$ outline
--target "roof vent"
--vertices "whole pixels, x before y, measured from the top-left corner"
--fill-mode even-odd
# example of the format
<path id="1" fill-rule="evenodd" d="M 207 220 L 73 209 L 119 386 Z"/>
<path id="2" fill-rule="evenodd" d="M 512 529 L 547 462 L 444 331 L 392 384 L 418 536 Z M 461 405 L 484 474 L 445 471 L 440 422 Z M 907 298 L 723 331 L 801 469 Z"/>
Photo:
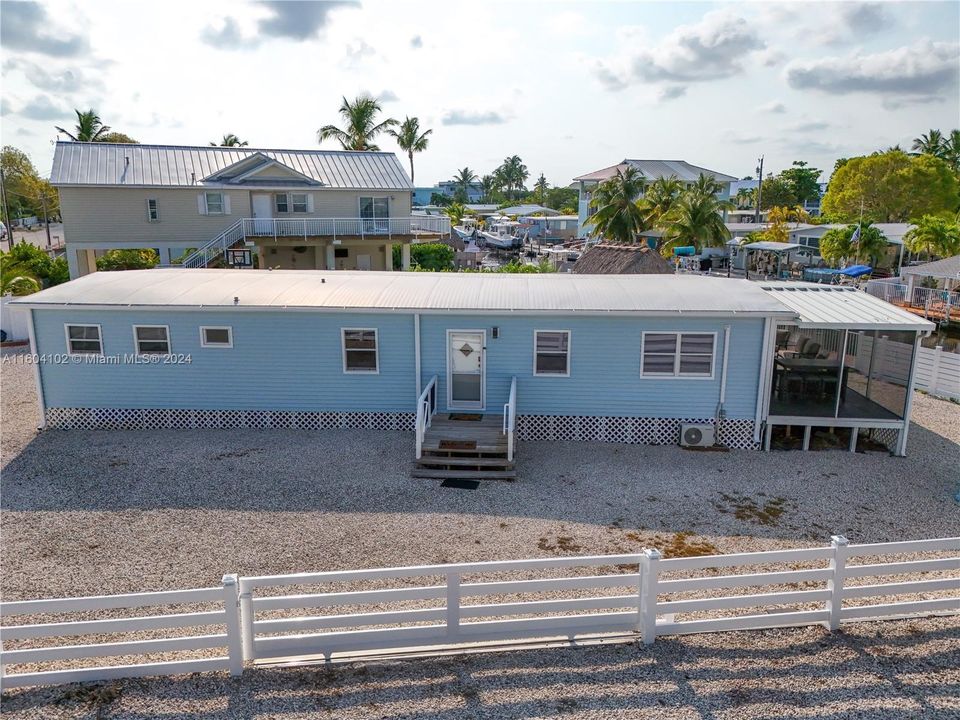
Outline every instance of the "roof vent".
<path id="1" fill-rule="evenodd" d="M 321 278 L 321 284 L 325 284 L 325 278 Z"/>
<path id="2" fill-rule="evenodd" d="M 191 172 L 191 184 L 196 184 L 196 176 L 195 172 Z"/>
<path id="3" fill-rule="evenodd" d="M 239 298 L 240 297 L 236 296 L 234 298 L 234 305 L 238 305 L 239 303 Z"/>
<path id="4" fill-rule="evenodd" d="M 130 160 L 129 156 L 124 156 L 125 162 L 125 166 L 129 166 Z"/>

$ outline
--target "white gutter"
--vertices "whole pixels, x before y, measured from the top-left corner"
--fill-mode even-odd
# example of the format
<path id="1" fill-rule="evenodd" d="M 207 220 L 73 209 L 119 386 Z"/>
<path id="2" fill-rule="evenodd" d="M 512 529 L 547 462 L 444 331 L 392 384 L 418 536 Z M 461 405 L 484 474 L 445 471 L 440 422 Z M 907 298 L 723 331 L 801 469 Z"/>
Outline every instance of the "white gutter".
<path id="1" fill-rule="evenodd" d="M 718 422 L 724 415 L 724 408 L 726 392 L 727 372 L 730 338 L 731 325 L 724 325 L 724 343 L 722 359 L 721 379 L 719 401 L 717 411 L 717 418 Z"/>
<path id="2" fill-rule="evenodd" d="M 772 362 L 772 355 L 771 342 L 775 337 L 774 330 L 775 326 L 773 318 L 766 318 L 765 323 L 763 341 L 761 347 L 762 352 L 759 373 L 759 379 L 757 389 L 757 397 L 755 415 L 754 442 L 760 442 L 761 432 L 761 426 L 766 408 L 766 379 L 769 366 Z"/>
<path id="3" fill-rule="evenodd" d="M 421 394 L 421 345 L 420 318 L 420 314 L 414 314 L 414 341 L 416 382 L 415 380 L 416 394 L 417 399 Z"/>
<path id="4" fill-rule="evenodd" d="M 46 424 L 45 411 L 45 404 L 42 381 L 40 370 L 40 366 L 38 361 L 39 357 L 35 333 L 34 322 L 34 312 L 31 308 L 28 312 L 29 319 L 28 332 L 31 352 L 33 356 L 33 369 L 37 399 L 39 416 L 38 430 L 44 429 Z"/>

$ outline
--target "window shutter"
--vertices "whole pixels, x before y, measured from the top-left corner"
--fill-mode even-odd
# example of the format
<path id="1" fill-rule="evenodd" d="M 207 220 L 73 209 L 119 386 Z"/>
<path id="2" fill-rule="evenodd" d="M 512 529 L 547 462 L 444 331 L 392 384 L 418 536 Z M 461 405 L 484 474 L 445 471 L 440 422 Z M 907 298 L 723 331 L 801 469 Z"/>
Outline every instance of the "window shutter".
<path id="1" fill-rule="evenodd" d="M 222 198 L 223 196 L 223 211 L 225 215 L 231 215 L 231 199 L 228 193 L 223 193 Z"/>
<path id="2" fill-rule="evenodd" d="M 199 214 L 203 215 L 207 215 L 205 196 L 203 193 L 197 195 L 198 209 Z"/>
<path id="3" fill-rule="evenodd" d="M 313 193 L 306 193 L 306 207 L 308 213 L 314 213 L 314 197 Z"/>
<path id="4" fill-rule="evenodd" d="M 150 208 L 150 200 L 146 198 L 145 203 L 146 219 L 149 221 L 147 222 L 151 221 Z"/>

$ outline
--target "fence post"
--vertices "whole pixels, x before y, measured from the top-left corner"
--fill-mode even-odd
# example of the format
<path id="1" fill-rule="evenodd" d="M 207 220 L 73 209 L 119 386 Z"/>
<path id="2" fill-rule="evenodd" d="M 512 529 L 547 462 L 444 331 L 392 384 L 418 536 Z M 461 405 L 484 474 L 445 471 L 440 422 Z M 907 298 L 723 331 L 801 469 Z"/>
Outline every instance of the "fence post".
<path id="1" fill-rule="evenodd" d="M 459 635 L 460 613 L 460 577 L 459 573 L 449 571 L 446 575 L 446 586 L 447 590 L 446 599 L 446 621 L 448 638 L 452 639 Z"/>
<path id="2" fill-rule="evenodd" d="M 644 644 L 648 645 L 654 642 L 656 635 L 656 627 L 658 588 L 659 561 L 662 556 L 657 549 L 644 549 L 641 566 L 640 599 L 640 609 L 641 637 Z"/>
<path id="3" fill-rule="evenodd" d="M 222 579 L 224 608 L 226 620 L 227 640 L 231 675 L 238 676 L 243 673 L 243 647 L 241 631 L 239 599 L 238 576 L 234 574 L 225 574 Z"/>
<path id="4" fill-rule="evenodd" d="M 939 375 L 941 362 L 941 358 L 943 351 L 943 345 L 937 345 L 934 349 L 932 359 L 931 374 L 927 390 L 932 394 L 937 395 L 939 386 Z"/>
<path id="5" fill-rule="evenodd" d="M 242 657 L 244 661 L 252 662 L 254 658 L 254 616 L 252 602 L 252 594 L 250 590 L 246 585 L 244 579 L 241 578 L 239 584 L 239 597 L 240 617 L 242 645 Z"/>
<path id="6" fill-rule="evenodd" d="M 827 606 L 829 613 L 829 629 L 833 631 L 838 629 L 840 625 L 845 568 L 847 559 L 849 540 L 842 535 L 831 536 L 831 545 L 833 549 L 833 555 L 830 562 L 831 577 L 827 582 L 827 588 L 831 593 Z"/>

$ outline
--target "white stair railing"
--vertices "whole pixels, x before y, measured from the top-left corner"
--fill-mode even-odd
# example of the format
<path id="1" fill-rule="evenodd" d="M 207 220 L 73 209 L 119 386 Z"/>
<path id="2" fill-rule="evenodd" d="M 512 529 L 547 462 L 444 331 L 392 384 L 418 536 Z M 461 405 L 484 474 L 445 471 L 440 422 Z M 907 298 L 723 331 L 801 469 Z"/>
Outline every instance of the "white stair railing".
<path id="1" fill-rule="evenodd" d="M 198 249 L 186 258 L 181 265 L 186 268 L 197 268 L 206 267 L 217 258 L 225 254 L 228 249 L 245 238 L 243 225 L 245 220 L 240 219 L 209 242 Z"/>
<path id="2" fill-rule="evenodd" d="M 437 406 L 436 397 L 436 389 L 438 378 L 435 374 L 423 390 L 420 395 L 417 402 L 417 410 L 415 430 L 416 430 L 416 459 L 422 458 L 422 447 L 426 431 L 432 425 L 432 418 L 436 411 Z"/>
<path id="3" fill-rule="evenodd" d="M 508 451 L 507 458 L 509 462 L 513 462 L 514 454 L 515 431 L 516 417 L 516 396 L 517 392 L 516 387 L 516 376 L 512 379 L 508 402 L 504 405 L 503 414 L 503 434 L 507 436 Z"/>

